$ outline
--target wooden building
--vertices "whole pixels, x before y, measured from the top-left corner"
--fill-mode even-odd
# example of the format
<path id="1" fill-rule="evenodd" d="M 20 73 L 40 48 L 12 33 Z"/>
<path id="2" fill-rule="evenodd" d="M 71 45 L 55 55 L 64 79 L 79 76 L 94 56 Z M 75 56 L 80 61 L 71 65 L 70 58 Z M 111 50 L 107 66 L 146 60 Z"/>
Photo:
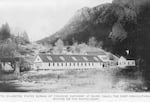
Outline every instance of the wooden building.
<path id="1" fill-rule="evenodd" d="M 33 68 L 35 70 L 43 70 L 58 69 L 90 69 L 97 68 L 99 69 L 104 68 L 104 64 L 100 58 L 98 56 L 94 55 L 61 55 L 45 54 L 40 54 L 38 55 L 37 55 L 34 61 Z"/>
<path id="2" fill-rule="evenodd" d="M 92 54 L 90 55 L 86 54 L 82 55 L 68 54 L 40 54 L 36 56 L 33 62 L 33 70 L 45 70 L 66 69 L 102 69 L 102 70 L 106 68 L 110 68 L 114 69 L 115 68 L 124 68 L 128 66 L 135 66 L 135 61 L 133 60 L 127 60 L 123 57 L 118 58 L 118 60 L 110 60 L 107 55 L 102 54 L 96 55 Z"/>
<path id="3" fill-rule="evenodd" d="M 127 60 L 125 57 L 121 56 L 118 61 L 118 67 L 124 68 L 128 66 L 136 66 L 135 61 L 136 60 Z"/>
<path id="4" fill-rule="evenodd" d="M 16 71 L 14 72 L 19 73 L 20 71 L 19 63 L 20 63 L 21 58 L 19 57 L 1 57 L 0 60 L 0 66 L 2 71 Z"/>

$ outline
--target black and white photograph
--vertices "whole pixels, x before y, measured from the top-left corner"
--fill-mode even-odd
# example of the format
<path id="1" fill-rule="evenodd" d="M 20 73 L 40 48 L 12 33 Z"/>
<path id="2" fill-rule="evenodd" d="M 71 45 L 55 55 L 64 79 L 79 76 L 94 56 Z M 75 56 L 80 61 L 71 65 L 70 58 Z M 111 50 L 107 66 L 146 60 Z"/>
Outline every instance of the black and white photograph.
<path id="1" fill-rule="evenodd" d="M 150 0 L 1 0 L 0 3 L 0 92 L 7 93 L 12 92 L 35 93 L 99 93 L 97 94 L 106 93 L 150 93 Z"/>

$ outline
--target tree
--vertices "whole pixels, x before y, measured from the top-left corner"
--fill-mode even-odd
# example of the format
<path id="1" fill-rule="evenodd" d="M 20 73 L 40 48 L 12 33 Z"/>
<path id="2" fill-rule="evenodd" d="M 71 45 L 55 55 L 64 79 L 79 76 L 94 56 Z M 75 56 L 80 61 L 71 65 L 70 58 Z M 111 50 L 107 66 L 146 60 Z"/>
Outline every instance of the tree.
<path id="1" fill-rule="evenodd" d="M 22 35 L 25 42 L 28 43 L 30 42 L 28 35 L 26 31 L 24 31 Z"/>
<path id="2" fill-rule="evenodd" d="M 64 46 L 64 42 L 60 39 L 58 39 L 55 43 L 54 52 L 57 53 L 62 53 L 63 51 Z"/>
<path id="3" fill-rule="evenodd" d="M 85 52 L 88 47 L 89 46 L 85 43 L 82 43 L 78 45 L 79 50 L 80 48 L 80 53 L 85 53 Z"/>
<path id="4" fill-rule="evenodd" d="M 89 37 L 88 45 L 92 47 L 95 47 L 97 43 L 96 39 L 94 38 L 96 37 L 91 37 L 90 39 Z"/>
<path id="5" fill-rule="evenodd" d="M 120 22 L 118 22 L 114 24 L 112 28 L 112 32 L 109 34 L 109 38 L 110 38 L 115 42 L 122 41 L 127 38 L 127 33 Z"/>
<path id="6" fill-rule="evenodd" d="M 78 43 L 76 42 L 74 42 L 71 48 L 72 52 L 75 53 L 80 53 L 80 49 Z"/>
<path id="7" fill-rule="evenodd" d="M 97 43 L 97 47 L 100 48 L 104 47 L 103 46 L 103 41 L 101 41 Z"/>
<path id="8" fill-rule="evenodd" d="M 10 39 L 7 39 L 7 40 L 2 43 L 1 42 L 0 51 L 0 56 L 3 57 L 14 57 L 14 55 L 15 57 L 14 52 L 16 52 L 16 48 L 17 48 L 16 44 Z"/>
<path id="9" fill-rule="evenodd" d="M 59 39 L 55 42 L 55 46 L 60 47 L 64 46 L 64 42 L 60 39 Z"/>
<path id="10" fill-rule="evenodd" d="M 21 44 L 24 45 L 28 43 L 30 43 L 30 41 L 28 35 L 26 31 L 22 32 L 17 34 L 19 35 L 15 36 L 14 35 L 14 39 L 17 44 Z"/>
<path id="11" fill-rule="evenodd" d="M 9 23 L 6 23 L 2 25 L 0 29 L 0 40 L 4 40 L 8 38 L 10 38 L 11 34 L 10 32 L 10 28 L 8 24 Z"/>

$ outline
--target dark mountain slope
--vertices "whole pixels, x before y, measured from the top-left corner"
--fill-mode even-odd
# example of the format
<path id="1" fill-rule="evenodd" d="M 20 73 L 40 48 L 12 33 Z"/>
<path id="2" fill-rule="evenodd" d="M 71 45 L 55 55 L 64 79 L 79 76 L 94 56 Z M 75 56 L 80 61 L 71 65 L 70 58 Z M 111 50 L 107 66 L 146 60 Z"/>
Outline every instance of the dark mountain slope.
<path id="1" fill-rule="evenodd" d="M 101 5 L 94 8 L 84 8 L 80 10 L 79 9 L 76 13 L 62 29 L 57 32 L 53 35 L 44 39 L 43 39 L 37 42 L 44 43 L 42 42 L 54 43 L 58 37 L 64 40 L 65 41 L 69 41 L 69 44 L 71 44 L 73 39 L 79 42 L 84 42 L 88 41 L 89 37 L 92 36 L 96 36 L 97 39 L 100 40 L 103 38 L 105 38 L 104 35 L 108 35 L 111 30 L 111 26 L 110 25 L 106 23 L 101 21 L 103 23 L 98 23 L 100 22 L 99 20 L 101 19 L 98 19 L 100 15 L 103 11 L 107 11 L 104 9 L 109 9 L 107 8 L 111 5 L 109 4 L 104 4 L 106 5 Z"/>
<path id="2" fill-rule="evenodd" d="M 120 6 L 120 5 L 114 3 L 112 4 L 105 4 L 97 6 L 93 8 L 88 8 L 86 7 L 82 9 L 77 11 L 75 14 L 63 28 L 51 36 L 46 38 L 39 41 L 37 42 L 42 43 L 52 43 L 52 44 L 59 38 L 63 39 L 64 41 L 68 41 L 70 45 L 71 43 L 72 45 L 73 40 L 75 40 L 79 42 L 87 42 L 89 38 L 89 37 L 94 36 L 99 41 L 103 41 L 104 43 L 104 47 L 107 46 L 107 48 L 111 47 L 112 45 L 111 41 L 109 38 L 109 33 L 110 33 L 115 22 L 120 21 L 124 21 L 124 19 L 127 21 L 134 21 L 136 16 L 136 13 L 132 10 L 128 8 Z"/>

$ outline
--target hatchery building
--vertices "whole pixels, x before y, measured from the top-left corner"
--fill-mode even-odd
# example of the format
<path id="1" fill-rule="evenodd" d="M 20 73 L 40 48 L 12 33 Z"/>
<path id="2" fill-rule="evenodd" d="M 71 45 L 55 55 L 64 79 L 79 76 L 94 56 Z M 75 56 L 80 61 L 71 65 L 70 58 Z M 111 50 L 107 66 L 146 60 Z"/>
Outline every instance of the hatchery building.
<path id="1" fill-rule="evenodd" d="M 62 55 L 46 54 L 40 54 L 36 56 L 33 63 L 34 63 L 33 65 L 33 69 L 36 70 L 44 70 L 59 69 L 91 69 L 96 68 L 101 69 L 99 68 L 104 68 L 104 64 L 100 58 L 98 56 L 94 55 Z"/>

